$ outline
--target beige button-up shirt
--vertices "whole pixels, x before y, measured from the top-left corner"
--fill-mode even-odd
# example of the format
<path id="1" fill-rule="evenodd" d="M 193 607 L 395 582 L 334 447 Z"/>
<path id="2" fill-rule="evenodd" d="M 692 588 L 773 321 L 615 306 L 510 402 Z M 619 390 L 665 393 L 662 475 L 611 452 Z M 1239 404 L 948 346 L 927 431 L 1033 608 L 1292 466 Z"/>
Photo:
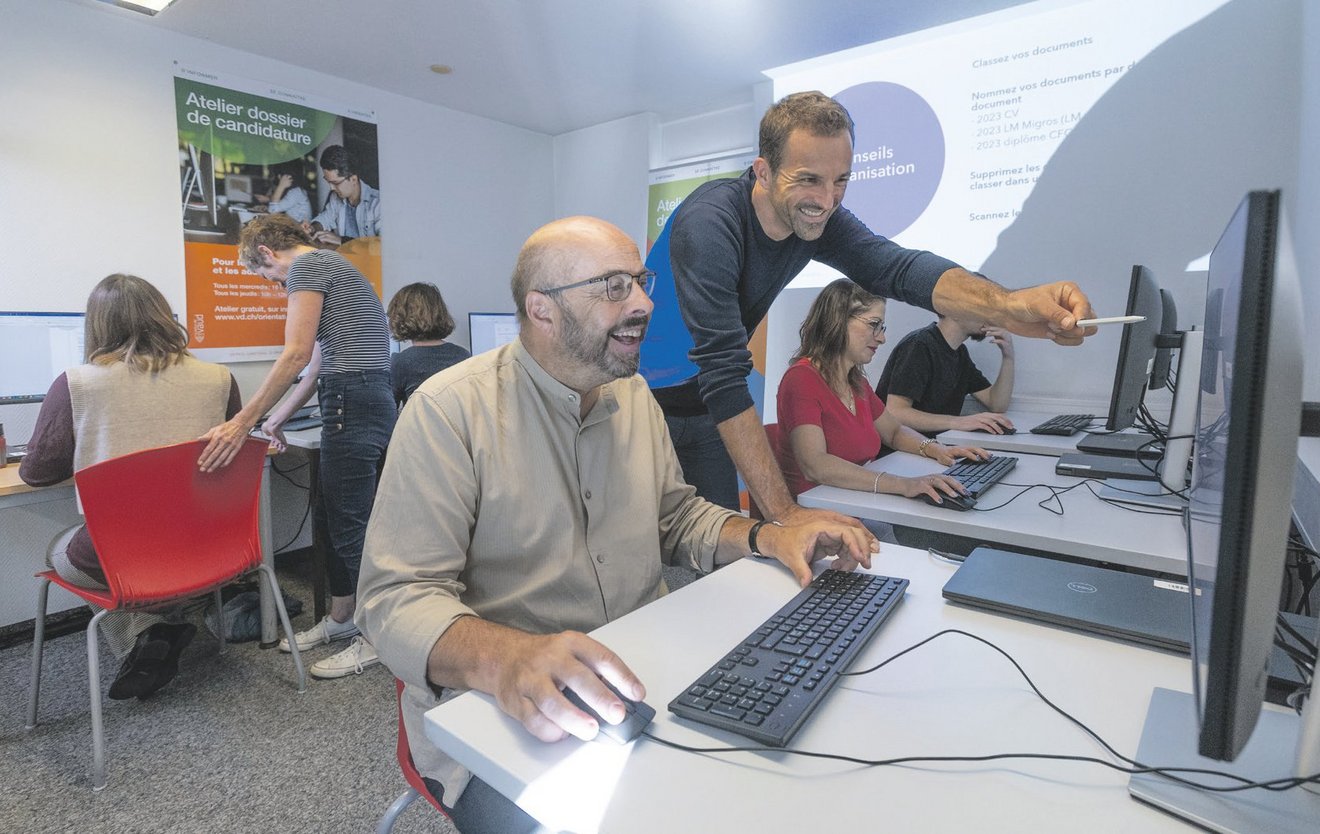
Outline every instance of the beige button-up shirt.
<path id="1" fill-rule="evenodd" d="M 660 409 L 640 375 L 608 383 L 585 418 L 580 417 L 580 395 L 552 378 L 517 341 L 453 366 L 425 381 L 409 400 L 395 428 L 366 539 L 358 589 L 357 623 L 392 671 L 405 682 L 405 723 L 418 771 L 446 784 L 445 803 L 453 805 L 469 779 L 466 771 L 430 744 L 422 729 L 422 713 L 439 702 L 426 681 L 427 656 L 438 639 L 457 617 L 473 615 L 530 632 L 590 631 L 663 595 L 662 563 L 711 569 L 721 527 L 733 513 L 700 499 L 683 480 Z"/>

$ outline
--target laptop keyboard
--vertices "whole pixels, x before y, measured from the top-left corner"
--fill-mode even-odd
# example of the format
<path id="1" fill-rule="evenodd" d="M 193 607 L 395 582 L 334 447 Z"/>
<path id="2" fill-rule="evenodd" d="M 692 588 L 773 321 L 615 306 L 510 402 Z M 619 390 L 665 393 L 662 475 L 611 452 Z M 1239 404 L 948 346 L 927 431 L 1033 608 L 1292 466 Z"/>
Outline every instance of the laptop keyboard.
<path id="1" fill-rule="evenodd" d="M 903 598 L 909 580 L 863 573 L 825 570 L 810 584 L 667 705 L 670 711 L 681 717 L 738 734 L 770 746 L 784 747 Z"/>

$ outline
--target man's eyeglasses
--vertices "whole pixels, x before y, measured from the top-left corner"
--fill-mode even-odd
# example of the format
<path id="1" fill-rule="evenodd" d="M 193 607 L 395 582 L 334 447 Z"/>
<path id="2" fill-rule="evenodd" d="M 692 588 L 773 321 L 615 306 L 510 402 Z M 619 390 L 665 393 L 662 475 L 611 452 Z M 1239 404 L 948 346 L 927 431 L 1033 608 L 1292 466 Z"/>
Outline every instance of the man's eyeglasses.
<path id="1" fill-rule="evenodd" d="M 337 187 L 345 183 L 351 177 L 344 177 L 337 180 L 331 179 L 330 177 L 323 174 L 323 178 L 327 184 L 333 187 Z"/>
<path id="2" fill-rule="evenodd" d="M 860 316 L 853 316 L 862 321 L 871 328 L 873 337 L 877 338 L 885 333 L 887 329 L 884 319 L 880 318 L 864 318 Z"/>
<path id="3" fill-rule="evenodd" d="M 604 284 L 606 298 L 612 302 L 622 301 L 628 297 L 635 282 L 648 297 L 654 288 L 655 273 L 647 269 L 637 274 L 619 272 L 602 275 L 566 285 L 537 290 L 545 295 L 599 283 Z"/>

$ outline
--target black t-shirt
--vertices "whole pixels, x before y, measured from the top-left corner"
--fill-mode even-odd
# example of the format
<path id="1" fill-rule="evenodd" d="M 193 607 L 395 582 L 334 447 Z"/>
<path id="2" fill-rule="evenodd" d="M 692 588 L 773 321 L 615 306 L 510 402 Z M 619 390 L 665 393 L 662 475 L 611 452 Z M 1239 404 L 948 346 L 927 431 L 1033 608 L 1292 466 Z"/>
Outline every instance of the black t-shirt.
<path id="1" fill-rule="evenodd" d="M 392 357 L 392 382 L 395 401 L 401 406 L 419 385 L 434 374 L 470 357 L 470 353 L 460 346 L 449 342 L 445 342 L 439 345 L 429 346 L 411 346 Z"/>
<path id="2" fill-rule="evenodd" d="M 966 395 L 990 388 L 991 384 L 973 363 L 964 344 L 952 349 L 938 328 L 937 322 L 907 334 L 892 350 L 876 388 L 877 395 L 885 402 L 891 393 L 911 399 L 915 409 L 925 412 L 953 416 L 961 415 Z"/>

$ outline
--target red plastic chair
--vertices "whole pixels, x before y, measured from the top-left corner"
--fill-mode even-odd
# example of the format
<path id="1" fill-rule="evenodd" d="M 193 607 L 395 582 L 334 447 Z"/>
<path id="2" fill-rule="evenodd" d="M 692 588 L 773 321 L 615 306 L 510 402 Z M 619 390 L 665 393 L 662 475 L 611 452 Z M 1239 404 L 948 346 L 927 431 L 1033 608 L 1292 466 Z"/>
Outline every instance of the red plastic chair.
<path id="1" fill-rule="evenodd" d="M 405 684 L 396 678 L 396 696 L 398 720 L 398 733 L 396 749 L 397 757 L 406 782 L 410 787 L 394 800 L 376 826 L 376 834 L 390 834 L 397 819 L 419 796 L 423 798 L 448 820 L 449 816 L 427 789 L 422 777 L 416 768 L 412 757 L 404 723 L 402 699 Z"/>
<path id="2" fill-rule="evenodd" d="M 259 491 L 267 442 L 250 437 L 230 465 L 214 473 L 201 473 L 196 463 L 206 442 L 194 441 L 136 452 L 94 464 L 74 474 L 87 528 L 106 576 L 108 590 L 89 589 L 68 583 L 51 570 L 40 573 L 27 730 L 36 727 L 47 598 L 51 582 L 106 610 L 94 616 L 86 629 L 93 742 L 93 791 L 106 785 L 97 625 L 107 611 L 147 611 L 170 607 L 186 599 L 213 592 L 219 618 L 220 650 L 224 652 L 224 624 L 220 588 L 245 574 L 258 570 L 272 592 L 284 631 L 289 638 L 301 693 L 306 690 L 306 675 L 274 572 L 262 560 L 259 529 Z"/>

